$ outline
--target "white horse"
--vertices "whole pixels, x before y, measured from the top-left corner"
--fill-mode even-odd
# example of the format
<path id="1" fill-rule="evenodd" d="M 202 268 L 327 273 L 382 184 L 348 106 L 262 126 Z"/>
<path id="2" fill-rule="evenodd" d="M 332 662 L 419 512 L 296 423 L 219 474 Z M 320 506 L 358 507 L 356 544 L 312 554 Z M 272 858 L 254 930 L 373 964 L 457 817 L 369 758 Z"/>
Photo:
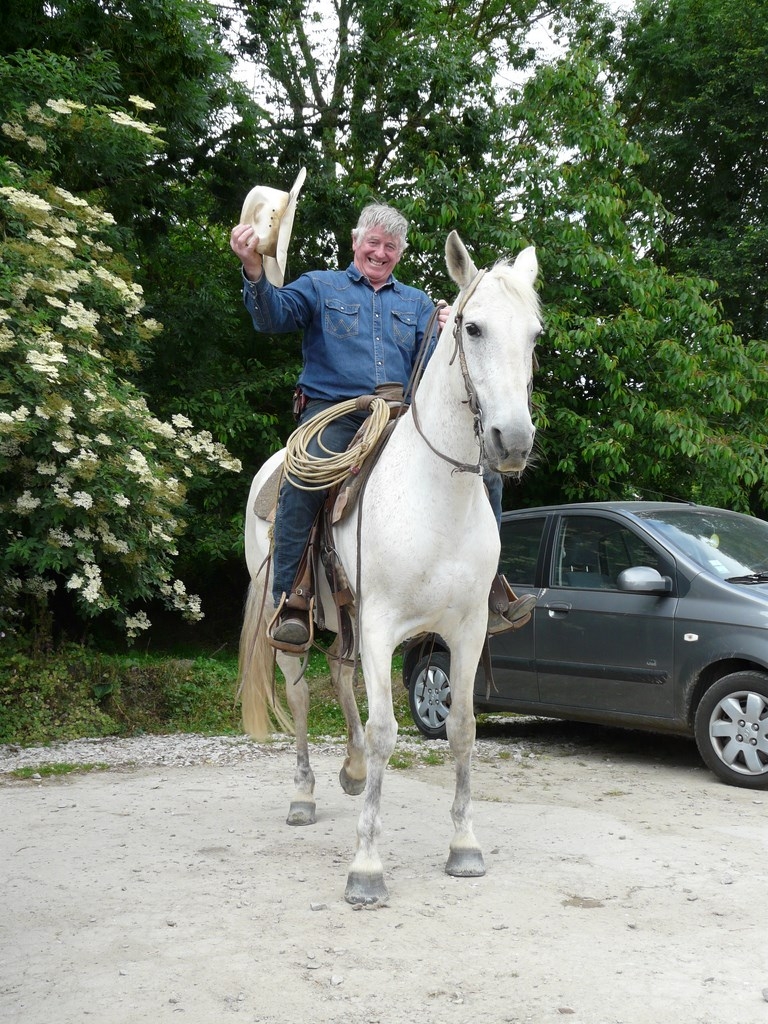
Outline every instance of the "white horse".
<path id="1" fill-rule="evenodd" d="M 407 638 L 433 631 L 445 639 L 451 652 L 451 709 L 445 726 L 456 769 L 455 796 L 451 811 L 454 829 L 445 871 L 454 876 L 479 876 L 485 873 L 482 851 L 473 831 L 470 786 L 470 762 L 475 740 L 473 683 L 486 634 L 489 590 L 499 564 L 499 534 L 478 466 L 481 457 L 501 474 L 520 474 L 530 455 L 535 435 L 529 404 L 535 341 L 541 329 L 538 298 L 533 287 L 538 270 L 534 249 L 529 246 L 513 261 L 479 273 L 456 231 L 446 241 L 447 268 L 460 291 L 408 411 L 403 414 L 372 471 L 358 507 L 334 528 L 335 547 L 356 594 L 359 649 L 368 702 L 368 720 L 363 730 L 354 695 L 352 666 L 328 659 L 348 728 L 347 755 L 339 777 L 345 792 L 365 795 L 357 829 L 357 849 L 349 870 L 345 896 L 351 904 L 379 905 L 389 899 L 377 846 L 383 776 L 396 743 L 397 725 L 392 706 L 391 662 L 394 649 Z M 254 498 L 284 456 L 279 451 L 256 473 L 247 505 L 245 547 L 251 581 L 241 637 L 240 680 L 244 729 L 260 739 L 270 730 L 270 714 L 285 729 L 291 722 L 274 697 L 271 648 L 266 641 L 266 623 L 272 614 L 265 563 L 269 548 L 269 524 L 254 514 Z M 288 824 L 312 824 L 315 819 L 314 778 L 310 764 L 307 738 L 308 686 L 301 673 L 301 658 L 278 653 L 296 734 L 297 764 Z M 324 598 L 327 628 L 335 629 L 333 601 Z"/>

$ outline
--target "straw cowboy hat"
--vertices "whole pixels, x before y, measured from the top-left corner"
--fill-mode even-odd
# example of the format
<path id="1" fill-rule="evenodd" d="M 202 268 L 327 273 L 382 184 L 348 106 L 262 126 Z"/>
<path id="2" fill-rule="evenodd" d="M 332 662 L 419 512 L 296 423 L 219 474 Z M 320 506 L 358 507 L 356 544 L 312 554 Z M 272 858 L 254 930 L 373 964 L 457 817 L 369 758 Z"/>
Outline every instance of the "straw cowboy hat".
<path id="1" fill-rule="evenodd" d="M 302 167 L 290 191 L 286 192 L 263 186 L 256 186 L 247 195 L 242 208 L 240 222 L 250 224 L 259 239 L 258 252 L 263 256 L 264 270 L 268 280 L 277 287 L 283 287 L 287 254 L 298 196 L 306 175 L 306 168 Z"/>

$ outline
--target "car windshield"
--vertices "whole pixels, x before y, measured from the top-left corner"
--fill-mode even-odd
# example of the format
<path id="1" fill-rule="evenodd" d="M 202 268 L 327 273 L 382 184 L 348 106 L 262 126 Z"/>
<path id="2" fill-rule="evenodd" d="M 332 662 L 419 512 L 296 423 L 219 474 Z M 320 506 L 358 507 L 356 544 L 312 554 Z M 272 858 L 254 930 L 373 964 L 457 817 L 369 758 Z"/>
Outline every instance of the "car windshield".
<path id="1" fill-rule="evenodd" d="M 653 524 L 658 533 L 702 567 L 723 579 L 764 575 L 768 569 L 768 525 L 765 521 L 737 513 L 711 509 L 683 508 L 679 509 L 642 512 L 639 516 Z"/>

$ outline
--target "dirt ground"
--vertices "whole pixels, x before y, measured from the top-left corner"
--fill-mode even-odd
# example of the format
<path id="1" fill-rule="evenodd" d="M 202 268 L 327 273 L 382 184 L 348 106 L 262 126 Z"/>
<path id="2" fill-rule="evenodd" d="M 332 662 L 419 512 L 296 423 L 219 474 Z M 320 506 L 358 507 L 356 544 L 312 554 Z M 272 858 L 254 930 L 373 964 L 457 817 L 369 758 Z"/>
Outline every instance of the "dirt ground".
<path id="1" fill-rule="evenodd" d="M 388 908 L 356 911 L 342 898 L 361 799 L 344 796 L 337 782 L 340 754 L 325 747 L 315 753 L 319 821 L 310 828 L 286 826 L 294 757 L 286 747 L 256 746 L 235 766 L 210 763 L 118 769 L 23 782 L 0 773 L 3 910 L 0 916 L 0 1020 L 14 1024 L 129 1024 L 185 1021 L 190 1024 L 314 1022 L 329 1024 L 468 1024 L 475 1021 L 592 1024 L 768 1024 L 768 795 L 721 785 L 700 763 L 692 744 L 682 740 L 534 722 L 505 749 L 502 731 L 479 743 L 473 776 L 475 827 L 486 856 L 487 875 L 480 879 L 452 879 L 443 872 L 451 832 L 452 768 L 450 763 L 389 770 L 385 783 L 381 847 L 391 898 Z"/>

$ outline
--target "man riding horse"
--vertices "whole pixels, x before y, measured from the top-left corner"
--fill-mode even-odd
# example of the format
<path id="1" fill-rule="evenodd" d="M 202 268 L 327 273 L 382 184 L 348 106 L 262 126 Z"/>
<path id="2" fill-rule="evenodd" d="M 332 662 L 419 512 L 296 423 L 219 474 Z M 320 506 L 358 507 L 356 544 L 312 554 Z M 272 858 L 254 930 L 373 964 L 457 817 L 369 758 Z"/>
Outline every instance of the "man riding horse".
<path id="1" fill-rule="evenodd" d="M 406 247 L 407 221 L 397 210 L 380 202 L 365 206 L 352 233 L 353 262 L 345 269 L 308 272 L 283 288 L 286 253 L 298 194 L 304 179 L 303 170 L 290 193 L 256 187 L 246 199 L 239 224 L 231 231 L 230 246 L 242 263 L 244 301 L 257 331 L 274 334 L 303 330 L 303 367 L 299 377 L 294 408 L 300 425 L 345 400 L 374 393 L 380 385 L 396 383 L 406 389 L 436 307 L 423 291 L 402 284 L 392 274 Z M 274 647 L 296 653 L 311 644 L 310 601 L 300 585 L 302 556 L 312 527 L 328 491 L 305 488 L 288 473 L 281 488 L 274 522 L 273 599 L 277 611 L 269 638 Z M 493 634 L 522 626 L 528 621 L 536 597 L 517 598 L 500 576 L 491 589 L 488 631 Z M 334 418 L 323 430 L 321 447 L 315 438 L 308 446 L 309 455 L 322 459 L 346 450 L 368 413 L 360 411 Z M 502 477 L 486 469 L 484 479 L 496 520 L 500 525 Z M 441 331 L 451 311 L 444 302 L 437 309 L 437 329 Z"/>

